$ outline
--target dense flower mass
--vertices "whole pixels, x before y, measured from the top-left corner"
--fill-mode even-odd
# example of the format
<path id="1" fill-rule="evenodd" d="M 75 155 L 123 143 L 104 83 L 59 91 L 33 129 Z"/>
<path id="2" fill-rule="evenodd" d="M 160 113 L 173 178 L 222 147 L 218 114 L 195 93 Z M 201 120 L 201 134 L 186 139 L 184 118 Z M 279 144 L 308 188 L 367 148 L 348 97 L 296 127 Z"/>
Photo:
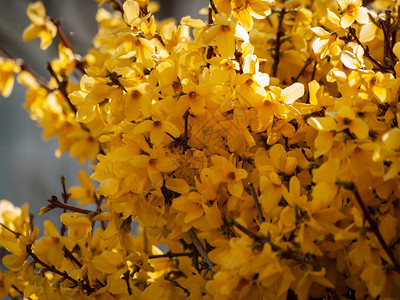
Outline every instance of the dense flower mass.
<path id="1" fill-rule="evenodd" d="M 397 299 L 400 294 L 400 80 L 399 1 L 338 0 L 334 1 L 215 0 L 205 3 L 208 21 L 185 16 L 177 25 L 173 20 L 157 21 L 153 14 L 159 6 L 146 0 L 97 0 L 100 4 L 96 18 L 100 28 L 93 41 L 94 47 L 84 56 L 75 53 L 58 22 L 48 17 L 41 2 L 30 4 L 26 12 L 32 23 L 24 32 L 24 40 L 40 37 L 43 50 L 58 36 L 60 54 L 47 65 L 51 78 L 48 82 L 36 74 L 20 59 L 16 59 L 3 49 L 4 58 L 0 58 L 0 92 L 4 97 L 10 95 L 16 74 L 19 83 L 27 86 L 26 107 L 32 118 L 44 129 L 44 138 L 57 137 L 59 141 L 58 155 L 68 151 L 82 163 L 91 161 L 93 168 L 90 174 L 81 171 L 78 175 L 81 185 L 68 189 L 62 177 L 62 200 L 53 195 L 41 214 L 60 208 L 63 227 L 59 230 L 49 221 L 44 222 L 44 236 L 33 226 L 26 206 L 21 209 L 4 200 L 0 202 L 0 242 L 5 270 L 0 272 L 0 296 L 23 297 L 29 299 L 340 299 Z M 80 207 L 91 203 L 96 210 Z M 139 223 L 138 230 L 132 230 L 133 222 Z M 111 10 L 100 7 L 108 2 Z"/>

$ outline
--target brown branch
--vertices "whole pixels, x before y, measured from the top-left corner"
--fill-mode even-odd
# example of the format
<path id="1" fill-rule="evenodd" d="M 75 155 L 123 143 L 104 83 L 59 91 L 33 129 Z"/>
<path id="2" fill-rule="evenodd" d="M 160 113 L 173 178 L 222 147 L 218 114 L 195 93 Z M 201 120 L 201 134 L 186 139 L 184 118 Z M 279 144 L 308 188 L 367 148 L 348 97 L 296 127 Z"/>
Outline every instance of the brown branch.
<path id="1" fill-rule="evenodd" d="M 304 64 L 304 65 L 296 77 L 292 78 L 292 82 L 297 82 L 299 79 L 303 74 L 307 68 L 311 63 L 313 59 L 310 57 L 308 57 Z"/>
<path id="2" fill-rule="evenodd" d="M 79 268 L 82 268 L 83 266 L 77 259 L 73 254 L 72 252 L 67 249 L 65 245 L 64 246 L 63 244 L 62 249 L 64 252 L 64 256 L 68 259 L 75 263 Z"/>
<path id="3" fill-rule="evenodd" d="M 213 14 L 217 14 L 216 15 L 220 13 L 218 11 L 213 0 L 209 0 L 209 2 L 213 12 L 215 13 Z"/>
<path id="4" fill-rule="evenodd" d="M 8 227 L 5 225 L 1 223 L 0 224 L 0 225 L 6 229 L 10 232 L 14 234 L 16 237 L 17 239 L 20 235 L 21 237 L 21 234 L 12 230 Z"/>
<path id="5" fill-rule="evenodd" d="M 358 38 L 356 34 L 356 32 L 355 28 L 350 26 L 349 28 L 349 32 L 350 34 L 356 42 L 359 45 L 363 48 L 364 52 L 364 56 L 365 56 L 378 67 L 379 70 L 383 72 L 389 72 L 393 73 L 395 72 L 393 68 L 386 67 L 384 66 L 380 63 L 370 54 L 368 46 L 364 46 Z"/>
<path id="6" fill-rule="evenodd" d="M 31 244 L 27 244 L 29 245 L 26 245 L 26 250 L 27 254 L 33 258 L 34 262 L 35 263 L 39 264 L 49 271 L 50 271 L 60 276 L 66 280 L 72 281 L 71 282 L 75 285 L 73 286 L 77 286 L 81 285 L 83 290 L 86 290 L 90 295 L 93 291 L 93 288 L 89 285 L 85 283 L 83 283 L 75 279 L 68 275 L 67 271 L 62 272 L 54 267 L 55 266 L 50 266 L 44 262 L 33 252 Z"/>
<path id="7" fill-rule="evenodd" d="M 52 18 L 49 19 L 53 22 L 52 23 L 57 27 L 57 33 L 63 45 L 71 50 L 73 54 L 77 54 L 76 53 L 72 45 L 68 39 L 64 32 L 61 28 L 61 22 L 60 20 L 56 20 Z"/>
<path id="8" fill-rule="evenodd" d="M 67 81 L 63 80 L 62 82 L 59 80 L 57 75 L 54 71 L 52 67 L 50 62 L 48 62 L 47 65 L 47 69 L 51 75 L 56 81 L 58 86 L 58 89 L 67 101 L 68 104 L 73 112 L 76 114 L 77 110 L 75 106 L 72 103 L 69 98 L 68 93 L 66 90 L 67 86 Z"/>
<path id="9" fill-rule="evenodd" d="M 259 202 L 258 198 L 254 189 L 254 187 L 253 183 L 250 183 L 249 186 L 250 191 L 253 199 L 254 201 L 255 206 L 257 213 L 257 218 L 260 224 L 262 224 L 265 220 L 264 216 L 263 216 L 261 208 Z"/>
<path id="10" fill-rule="evenodd" d="M 300 264 L 308 264 L 312 266 L 314 270 L 321 270 L 319 264 L 314 255 L 308 253 L 304 254 L 300 253 L 289 248 L 284 249 L 279 246 L 272 243 L 270 239 L 271 239 L 269 233 L 267 237 L 258 235 L 252 232 L 236 221 L 231 218 L 230 224 L 236 227 L 255 241 L 259 243 L 262 248 L 264 244 L 268 243 L 273 251 L 276 252 L 279 257 L 285 259 L 290 259 Z"/>
<path id="11" fill-rule="evenodd" d="M 391 45 L 390 25 L 390 22 L 391 10 L 387 9 L 386 11 L 385 9 L 385 20 L 384 20 L 380 18 L 379 19 L 378 21 L 383 32 L 384 36 L 384 51 L 383 55 L 384 65 L 386 67 L 393 67 L 394 63 L 396 60 L 396 58 L 393 52 Z"/>
<path id="12" fill-rule="evenodd" d="M 128 294 L 131 295 L 132 295 L 132 289 L 129 282 L 130 276 L 130 270 L 128 269 L 121 278 L 125 280 L 127 286 Z"/>
<path id="13" fill-rule="evenodd" d="M 24 294 L 18 287 L 13 284 L 11 284 L 11 287 L 15 289 L 19 294 L 23 296 Z M 29 297 L 26 299 L 28 299 L 32 300 L 33 299 Z"/>
<path id="14" fill-rule="evenodd" d="M 70 211 L 88 215 L 89 214 L 92 216 L 94 216 L 98 214 L 98 212 L 96 211 L 89 210 L 78 207 L 73 206 L 60 202 L 56 196 L 52 196 L 52 198 L 48 200 L 47 201 L 51 204 L 46 207 L 48 212 L 49 211 L 53 209 L 58 208 L 59 208 Z"/>
<path id="15" fill-rule="evenodd" d="M 50 91 L 50 89 L 48 87 L 48 82 L 42 77 L 28 66 L 24 60 L 20 58 L 16 58 L 14 57 L 7 51 L 2 47 L 0 45 L 0 52 L 2 52 L 7 58 L 15 60 L 16 64 L 20 66 L 21 70 L 25 71 L 31 74 L 39 85 L 44 88 L 48 91 Z"/>
<path id="16" fill-rule="evenodd" d="M 63 45 L 71 50 L 73 54 L 77 54 L 74 49 L 71 43 L 64 32 L 61 27 L 61 21 L 59 20 L 55 20 L 51 18 L 50 19 L 57 28 L 57 34 Z M 77 59 L 75 59 L 76 64 L 76 68 L 83 74 L 87 73 L 86 72 L 84 69 L 84 64 L 81 60 Z"/>
<path id="17" fill-rule="evenodd" d="M 336 183 L 337 185 L 341 186 L 346 189 L 352 191 L 365 217 L 369 224 L 371 229 L 377 238 L 382 247 L 388 256 L 392 261 L 393 264 L 396 271 L 400 274 L 400 265 L 393 253 L 391 248 L 387 245 L 380 232 L 377 224 L 370 214 L 369 211 L 361 197 L 357 188 L 352 181 L 345 181 L 338 179 Z"/>
<path id="18" fill-rule="evenodd" d="M 187 232 L 191 239 L 194 246 L 202 258 L 208 266 L 208 267 L 211 271 L 214 266 L 214 264 L 208 257 L 208 255 L 206 251 L 192 228 Z"/>
<path id="19" fill-rule="evenodd" d="M 278 64 L 279 66 L 280 56 L 281 39 L 284 35 L 283 28 L 283 19 L 286 12 L 285 8 L 282 8 L 279 15 L 277 32 L 276 35 L 276 42 L 274 52 L 274 60 L 272 68 L 272 76 L 277 78 Z"/>
<path id="20" fill-rule="evenodd" d="M 171 271 L 165 276 L 164 277 L 165 280 L 169 281 L 174 284 L 174 285 L 180 289 L 185 293 L 186 293 L 187 297 L 189 297 L 191 293 L 190 292 L 189 290 L 185 288 L 176 281 L 175 278 L 178 276 L 183 276 L 188 277 L 181 271 Z"/>
<path id="21" fill-rule="evenodd" d="M 67 202 L 70 196 L 71 195 L 66 192 L 65 179 L 65 177 L 63 176 L 61 176 L 60 179 L 62 186 L 63 192 L 61 193 L 62 199 L 63 197 L 64 204 L 67 204 Z M 60 231 L 61 236 L 64 236 L 67 229 L 66 225 L 63 223 L 62 223 Z M 66 211 L 68 210 L 64 209 L 64 213 L 68 212 Z"/>

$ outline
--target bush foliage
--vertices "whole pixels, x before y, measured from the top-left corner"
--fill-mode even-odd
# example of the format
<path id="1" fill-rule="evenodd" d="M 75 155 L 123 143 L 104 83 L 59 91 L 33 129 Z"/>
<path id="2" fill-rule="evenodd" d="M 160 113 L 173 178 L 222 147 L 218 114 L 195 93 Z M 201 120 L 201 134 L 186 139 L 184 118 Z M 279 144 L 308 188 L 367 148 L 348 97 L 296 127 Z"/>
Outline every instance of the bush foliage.
<path id="1" fill-rule="evenodd" d="M 22 34 L 25 41 L 40 37 L 40 47 L 45 50 L 56 38 L 60 55 L 48 62 L 49 80 L 38 75 L 23 61 L 1 48 L 0 69 L 0 93 L 6 97 L 11 93 L 15 76 L 27 89 L 25 107 L 43 131 L 43 138 L 57 137 L 59 142 L 58 156 L 67 151 L 81 163 L 90 161 L 91 171 L 77 173 L 81 185 L 68 188 L 63 177 L 61 197 L 52 196 L 40 213 L 59 213 L 63 225 L 59 231 L 50 221 L 45 221 L 42 236 L 32 223 L 27 206 L 20 208 L 5 200 L 0 201 L 0 243 L 4 268 L 0 275 L 0 296 L 31 299 L 331 299 L 397 299 L 400 295 L 400 184 L 399 74 L 400 42 L 396 42 L 400 25 L 398 1 L 337 0 L 333 1 L 213 0 L 202 10 L 208 21 L 185 16 L 177 24 L 171 19 L 157 21 L 153 14 L 159 6 L 146 0 L 98 0 L 100 4 L 96 17 L 99 27 L 91 49 L 83 56 L 76 53 L 58 21 L 48 17 L 42 2 L 29 3 L 27 13 L 31 23 Z"/>

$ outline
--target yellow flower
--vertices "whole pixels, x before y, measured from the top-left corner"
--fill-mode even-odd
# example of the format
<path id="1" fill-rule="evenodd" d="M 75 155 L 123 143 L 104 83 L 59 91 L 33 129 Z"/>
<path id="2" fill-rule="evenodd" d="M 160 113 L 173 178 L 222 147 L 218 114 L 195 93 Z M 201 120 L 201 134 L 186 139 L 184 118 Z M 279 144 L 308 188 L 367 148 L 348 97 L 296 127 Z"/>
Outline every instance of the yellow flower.
<path id="1" fill-rule="evenodd" d="M 71 240 L 76 241 L 82 238 L 82 237 L 86 237 L 89 233 L 91 229 L 91 223 L 88 217 L 80 214 L 78 213 L 63 213 L 60 217 L 61 222 L 66 225 L 68 226 L 68 236 Z"/>
<path id="2" fill-rule="evenodd" d="M 68 193 L 69 193 L 71 198 L 74 199 L 79 199 L 78 205 L 84 205 L 88 204 L 95 203 L 95 196 L 94 191 L 95 189 L 93 184 L 86 172 L 84 170 L 80 170 L 78 173 L 78 178 L 81 185 L 82 186 L 74 186 L 69 188 Z"/>
<path id="3" fill-rule="evenodd" d="M 362 1 L 360 0 L 336 0 L 338 4 L 341 11 L 342 16 L 341 19 L 340 24 L 344 30 L 350 26 L 356 21 L 361 24 L 365 24 L 369 21 L 367 9 L 362 6 Z"/>
<path id="4" fill-rule="evenodd" d="M 42 2 L 38 1 L 38 2 L 28 4 L 27 13 L 28 17 L 32 23 L 24 30 L 23 35 L 23 40 L 26 41 L 39 37 L 41 40 L 40 48 L 43 50 L 47 49 L 51 44 L 53 39 L 57 33 L 57 28 L 55 24 L 50 20 L 46 16 L 46 12 Z"/>
<path id="5" fill-rule="evenodd" d="M 235 16 L 239 21 L 242 26 L 248 31 L 252 29 L 254 23 L 252 18 L 260 19 L 264 19 L 272 13 L 270 7 L 276 2 L 273 0 L 235 0 L 231 2 L 233 12 Z"/>
<path id="6" fill-rule="evenodd" d="M 140 134 L 144 133 L 149 132 L 150 136 L 150 141 L 155 145 L 160 145 L 167 136 L 167 133 L 177 139 L 181 134 L 177 127 L 172 123 L 168 121 L 154 120 L 145 120 L 137 124 L 133 132 L 135 134 Z"/>
<path id="7" fill-rule="evenodd" d="M 334 33 L 330 33 L 325 30 L 321 27 L 314 27 L 310 29 L 318 36 L 315 40 L 312 45 L 312 48 L 315 54 L 319 54 L 319 55 L 321 59 L 325 58 L 326 55 L 334 56 L 338 55 L 341 49 L 340 48 L 337 42 L 337 34 L 333 32 Z"/>
<path id="8" fill-rule="evenodd" d="M 215 15 L 215 24 L 211 25 L 211 27 L 204 32 L 202 36 L 203 43 L 206 45 L 210 45 L 214 41 L 217 46 L 220 53 L 222 57 L 227 58 L 234 56 L 236 42 L 237 38 L 239 40 L 245 41 L 249 40 L 249 36 L 245 28 L 235 22 L 225 14 Z"/>
<path id="9" fill-rule="evenodd" d="M 0 57 L 0 92 L 3 97 L 8 97 L 11 93 L 13 88 L 14 82 L 14 76 L 15 74 L 20 72 L 20 68 L 15 61 L 11 59 L 7 59 Z"/>
<path id="10" fill-rule="evenodd" d="M 223 182 L 227 183 L 228 191 L 234 196 L 240 198 L 243 192 L 243 186 L 242 179 L 247 178 L 247 172 L 243 169 L 239 168 L 237 169 L 234 165 L 234 159 L 232 155 L 228 161 L 224 156 L 213 155 L 211 158 L 213 165 L 211 168 L 215 172 L 216 176 L 216 182 Z"/>

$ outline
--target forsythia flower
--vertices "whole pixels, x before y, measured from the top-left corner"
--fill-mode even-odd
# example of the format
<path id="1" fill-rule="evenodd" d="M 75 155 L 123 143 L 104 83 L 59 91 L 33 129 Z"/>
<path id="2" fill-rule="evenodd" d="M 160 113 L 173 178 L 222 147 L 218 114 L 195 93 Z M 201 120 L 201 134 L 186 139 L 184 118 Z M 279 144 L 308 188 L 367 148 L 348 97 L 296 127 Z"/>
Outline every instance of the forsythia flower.
<path id="1" fill-rule="evenodd" d="M 27 12 L 28 17 L 32 23 L 25 29 L 23 33 L 23 37 L 24 41 L 28 41 L 35 38 L 40 38 L 41 42 L 40 46 L 42 50 L 47 49 L 51 44 L 53 39 L 57 33 L 57 28 L 55 24 L 50 20 L 46 16 L 46 12 L 42 2 L 38 1 L 28 5 Z"/>
<path id="2" fill-rule="evenodd" d="M 14 60 L 8 59 L 4 59 L 0 56 L 0 92 L 2 96 L 7 97 L 11 94 L 13 88 L 14 82 L 14 76 L 15 74 L 20 72 L 20 68 Z"/>
<path id="3" fill-rule="evenodd" d="M 400 43 L 395 43 L 399 21 L 397 1 L 369 1 L 368 10 L 361 0 L 299 1 L 247 0 L 209 0 L 207 22 L 187 16 L 176 23 L 172 20 L 157 21 L 153 14 L 158 7 L 147 0 L 96 0 L 101 5 L 108 3 L 112 10 L 99 8 L 96 17 L 99 27 L 91 49 L 82 57 L 74 52 L 60 29 L 47 16 L 41 2 L 28 4 L 28 16 L 32 23 L 24 32 L 24 40 L 40 36 L 42 49 L 48 47 L 58 30 L 60 37 L 58 56 L 49 61 L 50 81 L 46 80 L 2 49 L 7 58 L 0 58 L 0 92 L 4 97 L 10 94 L 17 73 L 19 83 L 28 88 L 25 107 L 43 131 L 43 138 L 58 137 L 57 155 L 67 151 L 81 163 L 90 160 L 88 171 L 78 171 L 79 186 L 67 187 L 63 177 L 61 198 L 52 195 L 39 214 L 60 211 L 62 224 L 59 230 L 48 219 L 44 223 L 44 236 L 39 239 L 27 206 L 19 208 L 4 200 L 0 200 L 0 246 L 4 250 L 0 275 L 0 297 L 36 299 L 291 299 L 366 298 L 397 299 L 400 291 L 399 237 L 400 233 L 400 104 Z"/>

